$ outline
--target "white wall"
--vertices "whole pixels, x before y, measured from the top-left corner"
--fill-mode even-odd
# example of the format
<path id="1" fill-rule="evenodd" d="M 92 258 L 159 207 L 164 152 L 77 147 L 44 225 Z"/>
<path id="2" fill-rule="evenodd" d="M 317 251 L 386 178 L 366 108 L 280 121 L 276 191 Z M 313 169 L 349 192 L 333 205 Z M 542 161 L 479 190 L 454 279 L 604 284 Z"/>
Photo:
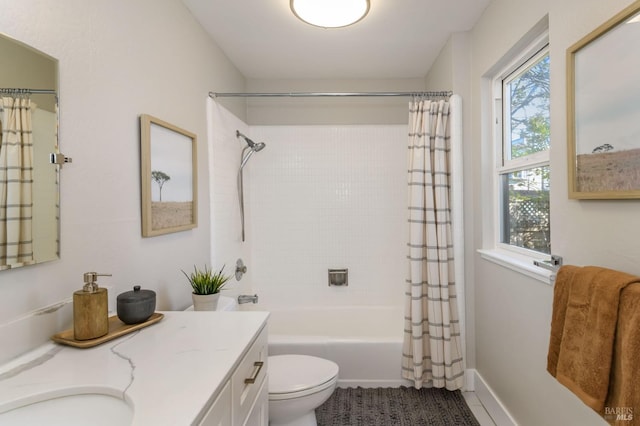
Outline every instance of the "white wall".
<path id="1" fill-rule="evenodd" d="M 100 278 L 99 283 L 110 286 L 111 298 L 135 284 L 157 291 L 159 309 L 180 309 L 190 304 L 190 291 L 180 270 L 210 262 L 209 184 L 206 108 L 207 92 L 213 90 L 244 91 L 244 79 L 200 27 L 179 0 L 61 0 L 54 3 L 46 0 L 0 0 L 0 27 L 3 32 L 60 60 L 60 137 L 62 151 L 74 160 L 62 169 L 61 210 L 61 260 L 0 273 L 0 336 L 5 343 L 5 333 L 16 339 L 20 336 L 8 330 L 28 313 L 69 298 L 82 284 L 83 271 L 112 272 L 113 278 Z M 199 225 L 193 230 L 152 238 L 142 238 L 140 220 L 140 185 L 139 114 L 147 113 L 198 134 Z M 0 358 L 7 358 L 35 344 L 46 341 L 50 335 L 70 325 L 70 315 L 66 309 L 63 316 L 24 331 L 32 337 L 29 342 L 3 346 Z M 241 105 L 231 103 L 237 115 L 243 116 Z"/>
<path id="2" fill-rule="evenodd" d="M 253 156 L 245 169 L 251 208 L 247 242 L 251 244 L 254 269 L 254 287 L 267 306 L 402 305 L 406 275 L 406 125 L 323 125 L 319 126 L 251 126 L 251 134 L 255 141 L 265 141 L 267 147 Z M 349 268 L 349 287 L 328 287 L 327 276 L 328 268 Z"/>
<path id="3" fill-rule="evenodd" d="M 405 97 L 393 97 L 357 98 L 353 97 L 315 98 L 253 98 L 248 100 L 247 121 L 250 125 L 311 125 L 328 124 L 332 125 L 373 124 L 407 124 L 407 107 L 409 99 Z M 420 79 L 372 79 L 292 80 L 258 80 L 254 79 L 247 82 L 247 91 L 254 92 L 347 92 L 424 91 L 424 81 Z M 436 90 L 450 90 L 449 85 Z"/>
<path id="4" fill-rule="evenodd" d="M 565 51 L 568 47 L 629 4 L 628 0 L 599 1 L 595 0 L 532 1 L 494 0 L 470 34 L 470 90 L 462 97 L 471 104 L 470 114 L 464 117 L 471 123 L 465 138 L 465 171 L 472 176 L 470 185 L 466 185 L 467 234 L 473 237 L 473 249 L 483 248 L 483 241 L 491 239 L 483 229 L 483 223 L 491 219 L 485 206 L 490 195 L 487 191 L 488 183 L 480 161 L 491 149 L 491 142 L 486 133 L 490 112 L 482 97 L 483 80 L 487 74 L 529 30 L 548 15 L 550 36 L 551 76 L 552 185 L 551 194 L 552 251 L 564 257 L 566 263 L 581 265 L 593 264 L 640 274 L 637 260 L 640 256 L 640 229 L 635 225 L 640 211 L 640 203 L 633 201 L 574 201 L 567 198 L 566 111 Z M 546 372 L 546 360 L 553 291 L 552 287 L 487 261 L 476 254 L 467 264 L 473 269 L 476 368 L 519 425 L 601 425 L 607 424 Z M 450 55 L 443 55 L 443 60 L 450 60 Z"/>

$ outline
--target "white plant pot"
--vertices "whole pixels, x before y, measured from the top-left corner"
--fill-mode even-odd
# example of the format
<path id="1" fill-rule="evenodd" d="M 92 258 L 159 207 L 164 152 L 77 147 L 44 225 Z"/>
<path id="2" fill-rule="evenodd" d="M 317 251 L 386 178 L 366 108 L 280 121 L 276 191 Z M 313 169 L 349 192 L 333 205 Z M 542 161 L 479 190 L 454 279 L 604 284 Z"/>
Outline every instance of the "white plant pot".
<path id="1" fill-rule="evenodd" d="M 220 293 L 211 294 L 207 295 L 199 295 L 192 293 L 192 298 L 195 311 L 216 311 L 220 295 Z"/>

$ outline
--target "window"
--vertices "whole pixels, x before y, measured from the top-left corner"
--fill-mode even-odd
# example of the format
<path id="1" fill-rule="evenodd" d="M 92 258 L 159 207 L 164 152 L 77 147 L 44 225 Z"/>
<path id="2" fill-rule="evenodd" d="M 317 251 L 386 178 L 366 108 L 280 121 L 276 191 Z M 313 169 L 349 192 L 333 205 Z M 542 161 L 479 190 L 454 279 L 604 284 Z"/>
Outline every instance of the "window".
<path id="1" fill-rule="evenodd" d="M 496 175 L 498 187 L 498 241 L 502 247 L 517 250 L 527 249 L 540 253 L 551 254 L 549 205 L 550 176 L 549 159 L 550 137 L 550 91 L 549 68 L 550 60 L 546 36 L 532 45 L 520 59 L 514 62 L 495 79 L 493 86 L 495 105 L 496 140 L 498 153 Z"/>

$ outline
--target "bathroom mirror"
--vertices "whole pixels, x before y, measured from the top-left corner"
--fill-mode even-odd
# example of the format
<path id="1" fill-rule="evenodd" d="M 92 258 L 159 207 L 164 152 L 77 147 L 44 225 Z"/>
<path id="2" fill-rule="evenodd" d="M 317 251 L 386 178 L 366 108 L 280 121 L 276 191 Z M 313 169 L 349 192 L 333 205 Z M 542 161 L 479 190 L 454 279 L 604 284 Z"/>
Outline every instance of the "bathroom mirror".
<path id="1" fill-rule="evenodd" d="M 58 153 L 58 60 L 16 40 L 0 35 L 0 54 L 1 60 L 0 72 L 0 271 L 53 260 L 59 257 L 59 166 L 50 162 L 51 153 Z"/>

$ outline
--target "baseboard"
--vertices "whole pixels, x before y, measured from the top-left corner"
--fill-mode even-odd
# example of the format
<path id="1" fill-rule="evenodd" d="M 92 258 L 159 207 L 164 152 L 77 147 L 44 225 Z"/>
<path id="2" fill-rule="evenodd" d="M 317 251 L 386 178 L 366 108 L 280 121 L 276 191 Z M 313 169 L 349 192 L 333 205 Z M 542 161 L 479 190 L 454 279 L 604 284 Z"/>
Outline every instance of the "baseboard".
<path id="1" fill-rule="evenodd" d="M 475 377 L 476 371 L 473 369 L 466 369 L 464 373 L 464 380 L 463 391 L 467 391 L 471 392 L 475 391 Z"/>
<path id="2" fill-rule="evenodd" d="M 518 426 L 505 407 L 493 391 L 484 380 L 480 374 L 475 369 L 471 369 L 466 371 L 472 378 L 470 379 L 473 385 L 475 393 L 489 415 L 497 426 Z"/>

